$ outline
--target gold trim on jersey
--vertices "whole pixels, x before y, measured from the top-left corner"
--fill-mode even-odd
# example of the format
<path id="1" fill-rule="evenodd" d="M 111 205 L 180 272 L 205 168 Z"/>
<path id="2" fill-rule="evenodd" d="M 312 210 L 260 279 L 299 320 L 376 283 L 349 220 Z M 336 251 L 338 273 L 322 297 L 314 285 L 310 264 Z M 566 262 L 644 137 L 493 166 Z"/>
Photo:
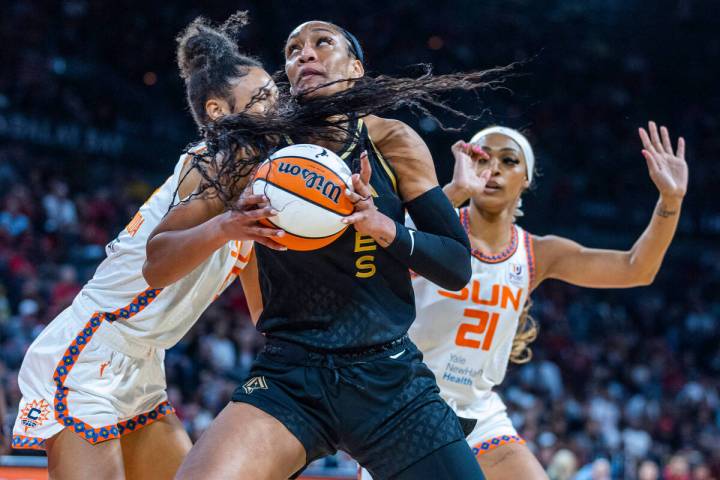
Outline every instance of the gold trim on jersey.
<path id="1" fill-rule="evenodd" d="M 376 154 L 381 165 L 385 171 L 391 182 L 393 186 L 395 193 L 398 193 L 396 177 L 391 168 L 370 137 L 368 132 L 368 138 Z"/>
<path id="2" fill-rule="evenodd" d="M 356 131 L 354 135 L 354 140 L 346 149 L 343 153 L 339 155 L 341 159 L 345 160 L 355 148 L 357 144 L 361 134 L 364 123 L 362 119 L 359 119 L 357 125 Z"/>

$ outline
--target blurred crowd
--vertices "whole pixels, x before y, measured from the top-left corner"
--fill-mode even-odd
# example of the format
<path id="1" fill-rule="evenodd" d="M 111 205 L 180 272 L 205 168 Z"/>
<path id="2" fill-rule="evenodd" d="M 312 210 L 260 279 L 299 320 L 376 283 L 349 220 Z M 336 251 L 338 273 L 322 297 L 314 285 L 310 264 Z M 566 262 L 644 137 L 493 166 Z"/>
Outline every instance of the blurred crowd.
<path id="1" fill-rule="evenodd" d="M 319 17 L 347 26 L 364 43 L 370 72 L 413 73 L 404 66 L 429 61 L 442 73 L 524 61 L 503 89 L 456 101 L 473 114 L 489 108 L 483 119 L 456 133 L 444 132 L 430 120 L 402 111 L 395 114 L 419 130 L 433 151 L 441 180 L 448 181 L 452 166 L 449 144 L 492 122 L 529 130 L 542 176 L 526 200 L 522 224 L 536 234 L 561 233 L 596 246 L 627 248 L 642 230 L 651 213 L 656 196 L 639 151 L 636 127 L 650 118 L 668 125 L 672 135 L 686 137 L 691 179 L 678 236 L 653 287 L 623 291 L 588 291 L 550 282 L 534 294 L 534 314 L 542 327 L 531 364 L 513 368 L 500 391 L 510 406 L 514 422 L 555 480 L 628 478 L 675 480 L 720 480 L 720 206 L 711 194 L 720 177 L 720 97 L 709 65 L 720 56 L 719 11 L 711 0 L 658 0 L 647 13 L 647 2 L 543 0 L 452 1 L 441 7 L 405 0 L 394 2 L 315 2 L 313 9 L 297 2 L 249 2 L 252 22 L 238 39 L 243 50 L 261 57 L 269 71 L 281 68 L 281 47 L 289 30 L 303 20 Z M 0 72 L 0 412 L 4 454 L 18 401 L 17 372 L 25 349 L 46 323 L 67 306 L 104 256 L 104 246 L 126 224 L 140 204 L 168 174 L 181 148 L 197 136 L 184 103 L 183 90 L 173 60 L 175 35 L 199 13 L 221 22 L 230 12 L 226 2 L 206 2 L 201 9 L 190 2 L 167 2 L 150 11 L 139 2 L 112 3 L 81 0 L 29 0 L 8 5 L 0 19 L 5 69 Z M 242 378 L 263 342 L 249 321 L 242 290 L 236 286 L 224 294 L 166 359 L 170 398 L 193 438 L 198 438 Z M 331 465 L 349 461 L 341 456 L 323 462 Z M 451 125 L 461 125 L 457 119 L 441 117 Z"/>

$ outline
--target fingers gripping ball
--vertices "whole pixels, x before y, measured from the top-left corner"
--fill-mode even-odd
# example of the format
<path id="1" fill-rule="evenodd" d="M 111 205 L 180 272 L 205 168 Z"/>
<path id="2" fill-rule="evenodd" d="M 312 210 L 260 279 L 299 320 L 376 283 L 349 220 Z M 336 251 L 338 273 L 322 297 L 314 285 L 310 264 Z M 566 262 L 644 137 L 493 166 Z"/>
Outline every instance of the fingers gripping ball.
<path id="1" fill-rule="evenodd" d="M 318 249 L 328 245 L 341 236 L 348 225 L 341 223 L 342 219 L 353 212 L 354 206 L 344 193 L 346 188 L 352 189 L 351 172 L 345 162 L 334 153 L 325 148 L 309 144 L 299 144 L 286 147 L 276 152 L 258 168 L 252 186 L 253 194 L 264 194 L 270 201 L 272 207 L 280 213 L 261 222 L 284 230 L 287 234 L 274 240 L 293 250 L 305 251 Z"/>

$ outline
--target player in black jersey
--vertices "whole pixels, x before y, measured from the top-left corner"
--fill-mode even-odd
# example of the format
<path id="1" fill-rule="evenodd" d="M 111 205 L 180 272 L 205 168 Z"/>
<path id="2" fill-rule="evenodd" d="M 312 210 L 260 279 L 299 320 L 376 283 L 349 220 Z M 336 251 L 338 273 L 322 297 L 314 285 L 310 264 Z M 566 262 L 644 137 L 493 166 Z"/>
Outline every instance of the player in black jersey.
<path id="1" fill-rule="evenodd" d="M 414 317 L 414 302 L 409 277 L 409 268 L 446 288 L 457 289 L 466 283 L 470 273 L 469 243 L 456 214 L 438 186 L 430 153 L 421 138 L 402 122 L 366 115 L 388 105 L 387 98 L 407 98 L 408 91 L 427 101 L 427 92 L 469 87 L 457 78 L 433 82 L 429 79 L 363 80 L 362 50 L 356 39 L 343 29 L 325 22 L 308 22 L 291 33 L 286 46 L 286 70 L 294 93 L 300 98 L 300 110 L 309 105 L 304 112 L 289 112 L 307 123 L 325 107 L 325 116 L 357 112 L 362 119 L 344 115 L 345 142 L 329 142 L 325 136 L 315 141 L 337 152 L 353 169 L 355 213 L 347 220 L 354 225 L 332 244 L 315 252 L 278 251 L 257 244 L 255 259 L 259 268 L 259 280 L 243 282 L 254 312 L 263 310 L 257 326 L 267 337 L 267 345 L 255 363 L 250 376 L 192 451 L 178 474 L 179 478 L 288 478 L 316 458 L 343 448 L 356 458 L 378 478 L 484 478 L 465 441 L 458 419 L 441 399 L 434 378 L 405 334 Z M 161 286 L 192 270 L 208 253 L 231 238 L 238 223 L 253 221 L 252 213 L 232 211 L 233 195 L 225 195 L 231 183 L 209 179 L 216 195 L 198 198 L 170 212 L 149 241 L 146 277 L 152 286 Z M 251 139 L 252 118 L 237 118 L 235 125 L 246 129 L 244 139 Z M 269 113 L 264 122 L 277 128 L 291 124 Z M 405 209 L 410 213 L 419 231 L 403 227 Z M 226 173 L 234 158 L 230 155 L 221 166 Z M 345 100 L 348 110 L 332 110 Z M 226 213 L 217 206 L 219 199 L 226 203 Z M 215 129 L 231 123 L 226 116 Z"/>
<path id="2" fill-rule="evenodd" d="M 414 317 L 414 303 L 409 276 L 409 268 L 452 290 L 466 284 L 470 271 L 468 240 L 453 210 L 438 186 L 431 155 L 421 138 L 411 128 L 401 122 L 369 116 L 362 120 L 349 120 L 350 135 L 345 145 L 324 144 L 338 153 L 355 171 L 353 178 L 356 212 L 347 220 L 354 225 L 334 243 L 316 252 L 280 252 L 258 245 L 256 249 L 263 309 L 257 328 L 267 336 L 267 346 L 257 360 L 247 382 L 235 392 L 233 404 L 226 408 L 192 451 L 178 474 L 181 479 L 197 477 L 286 478 L 304 467 L 308 462 L 339 449 L 347 450 L 377 478 L 482 478 L 457 418 L 439 396 L 436 381 L 405 334 Z M 286 44 L 286 72 L 295 93 L 309 96 L 326 96 L 353 86 L 351 80 L 364 76 L 361 47 L 351 34 L 327 22 L 307 22 L 293 31 Z M 418 227 L 417 233 L 402 226 L 406 208 Z"/>

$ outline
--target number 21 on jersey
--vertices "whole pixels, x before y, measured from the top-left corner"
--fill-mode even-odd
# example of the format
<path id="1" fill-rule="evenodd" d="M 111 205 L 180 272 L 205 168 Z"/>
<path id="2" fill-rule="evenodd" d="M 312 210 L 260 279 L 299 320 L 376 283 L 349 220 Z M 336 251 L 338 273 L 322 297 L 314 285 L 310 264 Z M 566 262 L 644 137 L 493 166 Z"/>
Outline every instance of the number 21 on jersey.
<path id="1" fill-rule="evenodd" d="M 480 348 L 484 351 L 490 350 L 499 319 L 499 313 L 483 310 L 471 308 L 464 309 L 464 317 L 475 319 L 475 321 L 460 324 L 456 335 L 455 342 L 457 346 L 477 349 Z M 482 336 L 482 340 L 474 338 L 468 338 L 467 334 L 474 334 Z"/>

